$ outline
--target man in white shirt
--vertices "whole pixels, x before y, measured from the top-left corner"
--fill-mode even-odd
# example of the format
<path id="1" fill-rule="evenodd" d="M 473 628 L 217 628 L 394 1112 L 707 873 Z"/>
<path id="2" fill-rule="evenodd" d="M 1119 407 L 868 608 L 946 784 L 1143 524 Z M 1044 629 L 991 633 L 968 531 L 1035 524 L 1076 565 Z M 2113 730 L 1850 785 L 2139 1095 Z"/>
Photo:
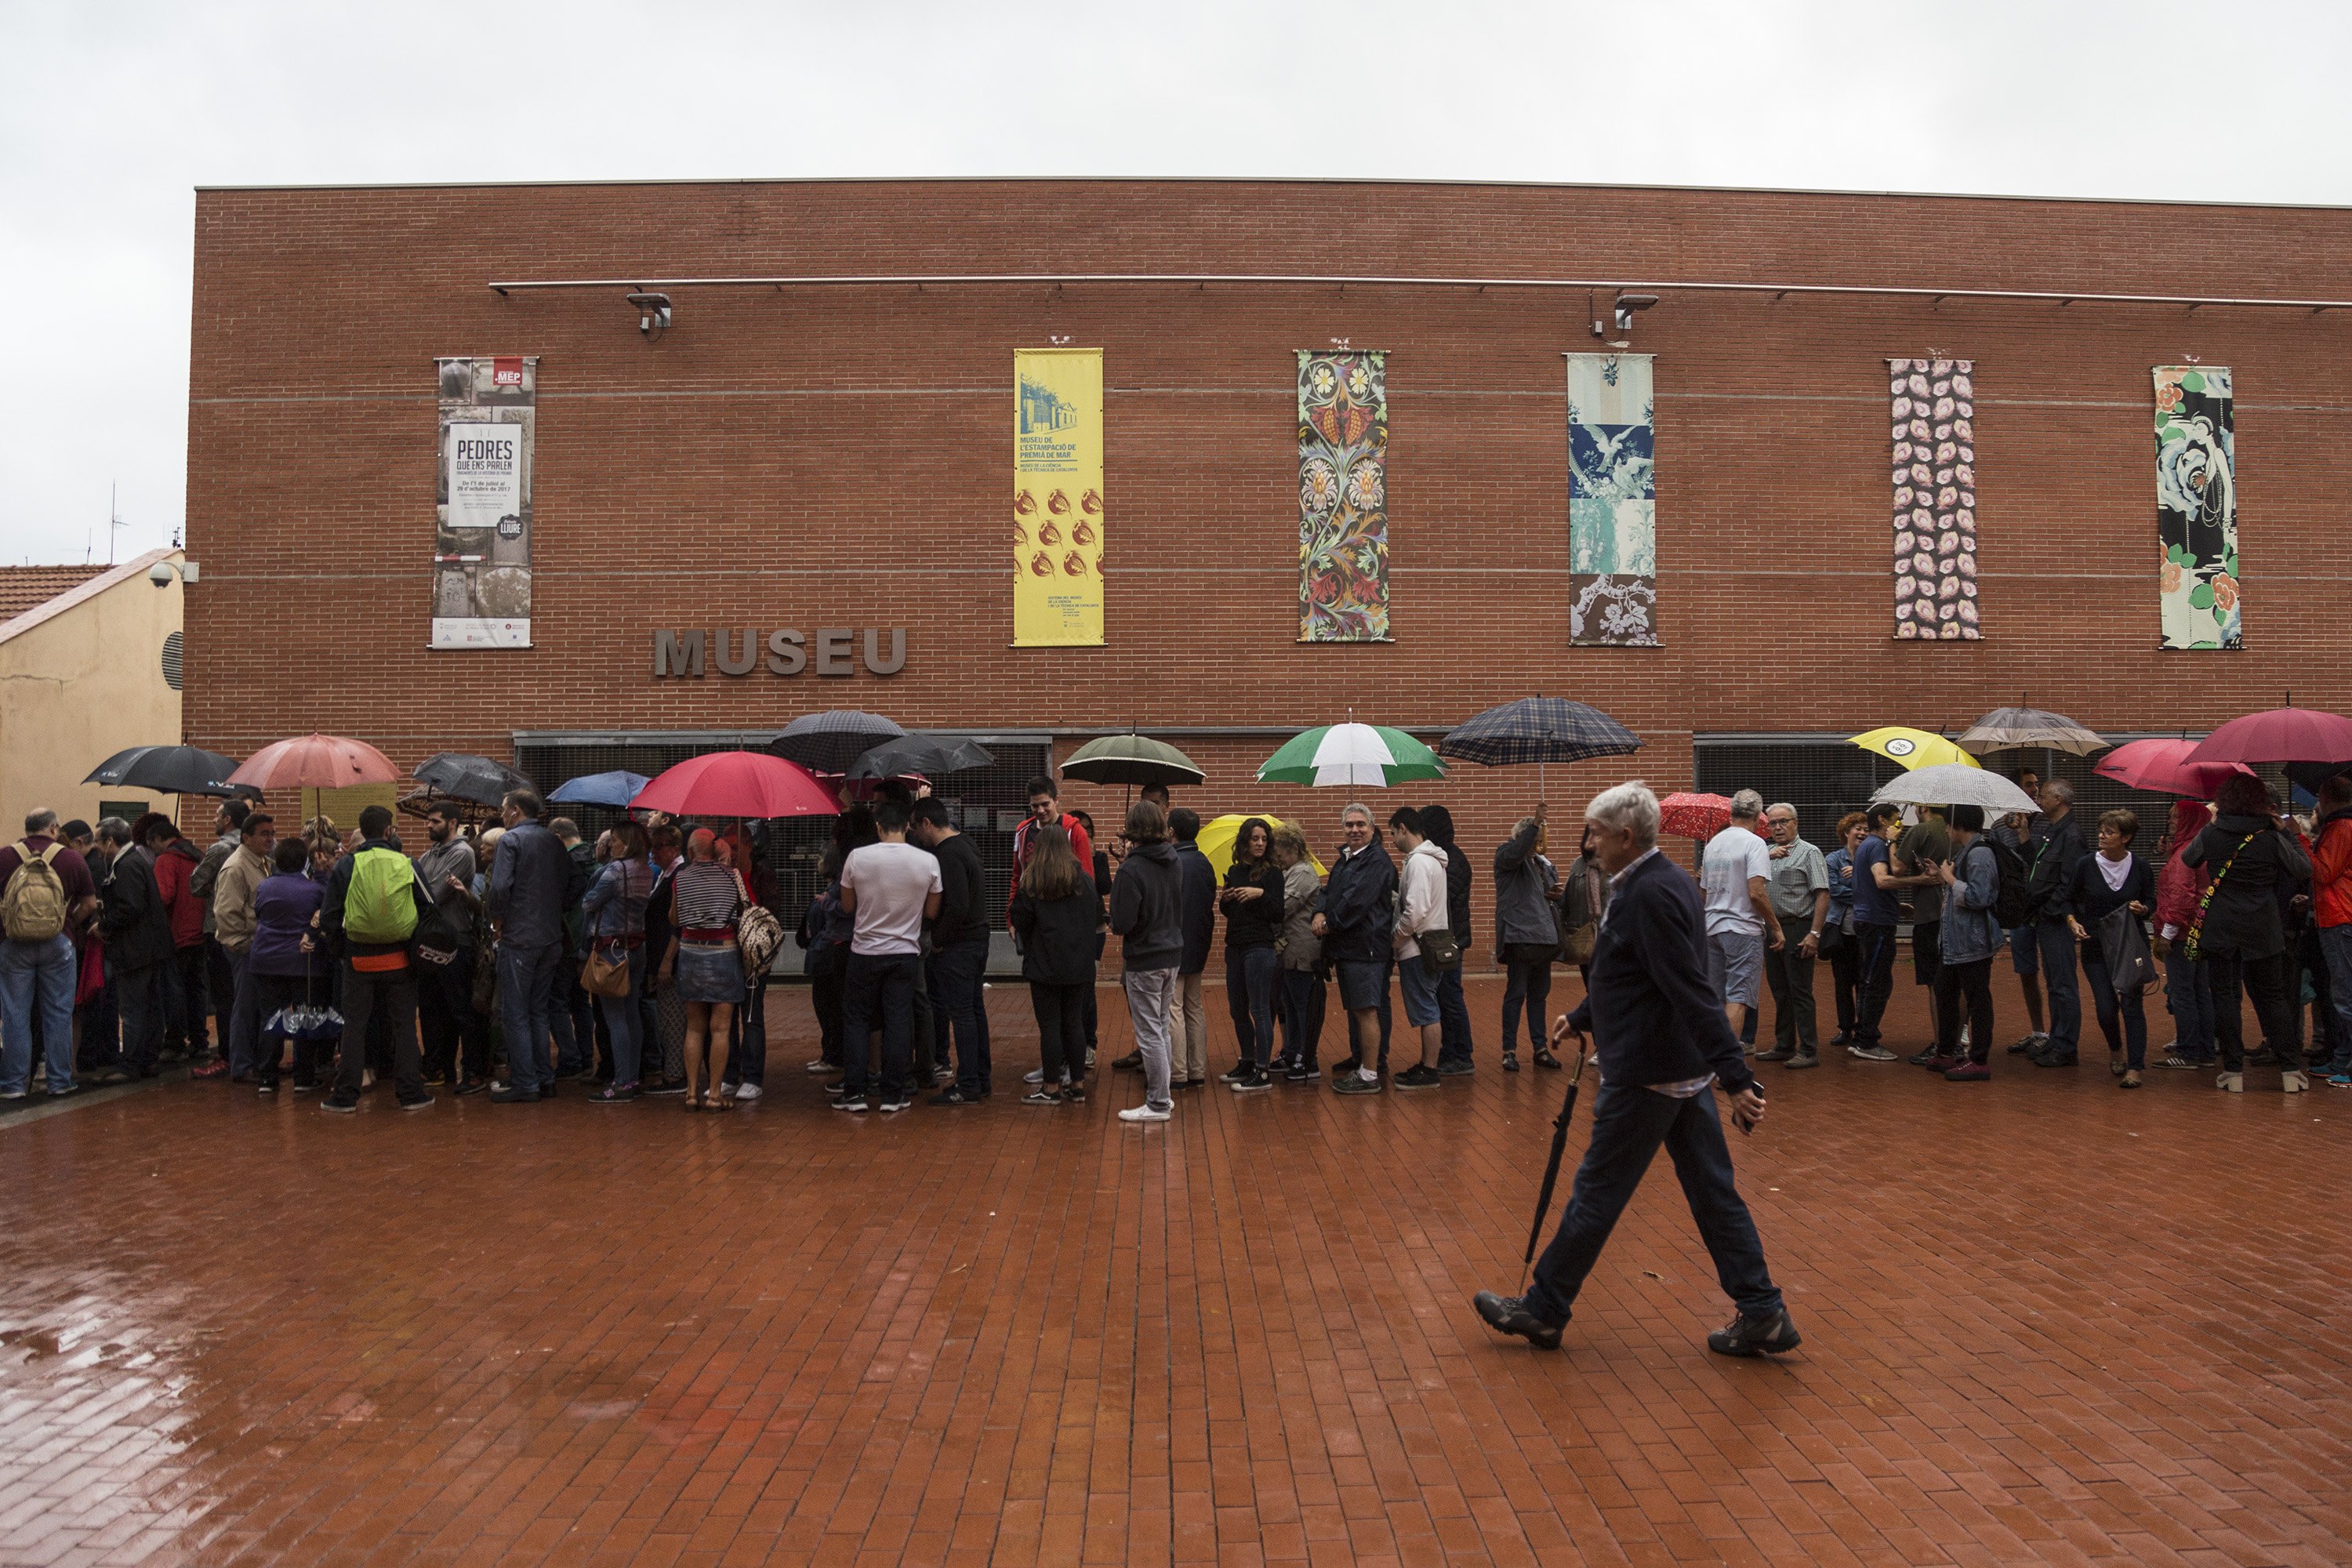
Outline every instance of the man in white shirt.
<path id="1" fill-rule="evenodd" d="M 841 906 L 854 920 L 854 933 L 844 982 L 843 1023 L 845 1076 L 836 1092 L 835 1110 L 856 1113 L 866 1112 L 871 1033 L 878 1021 L 883 1037 L 879 1111 L 895 1114 L 911 1104 L 910 1073 L 913 1034 L 913 1000 L 921 974 L 920 947 L 923 921 L 937 915 L 944 891 L 937 857 L 907 842 L 908 806 L 886 800 L 875 813 L 879 842 L 851 851 L 840 873 Z"/>
<path id="2" fill-rule="evenodd" d="M 1769 900 L 1770 856 L 1760 822 L 1764 804 L 1759 792 L 1744 788 L 1732 797 L 1730 825 L 1709 840 L 1703 857 L 1701 880 L 1704 894 L 1709 977 L 1735 1035 L 1744 1029 L 1748 1012 L 1759 1002 L 1766 951 L 1781 949 L 1785 938 Z"/>
<path id="3" fill-rule="evenodd" d="M 1400 892 L 1394 935 L 1394 950 L 1408 1025 L 1420 1030 L 1422 1041 L 1421 1063 L 1392 1077 L 1391 1087 L 1402 1091 L 1440 1087 L 1444 1079 L 1435 1068 L 1443 1035 L 1437 977 L 1423 962 L 1423 942 L 1444 938 L 1451 948 L 1446 874 L 1447 852 L 1425 837 L 1420 813 L 1407 806 L 1393 812 L 1390 823 L 1391 839 L 1405 855 L 1400 868 Z"/>

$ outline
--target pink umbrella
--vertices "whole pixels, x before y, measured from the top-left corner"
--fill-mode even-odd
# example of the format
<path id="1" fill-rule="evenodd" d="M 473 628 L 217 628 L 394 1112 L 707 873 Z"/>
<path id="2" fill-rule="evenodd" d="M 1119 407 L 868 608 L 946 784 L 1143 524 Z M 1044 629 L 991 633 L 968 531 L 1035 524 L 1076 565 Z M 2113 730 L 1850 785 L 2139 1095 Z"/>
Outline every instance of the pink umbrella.
<path id="1" fill-rule="evenodd" d="M 267 790 L 299 786 L 322 788 L 395 782 L 403 775 L 400 769 L 377 749 L 359 740 L 320 733 L 274 742 L 248 758 L 225 781 Z"/>
<path id="2" fill-rule="evenodd" d="M 2189 752 L 2189 760 L 2199 763 L 2352 763 L 2352 721 L 2332 713 L 2288 706 L 2243 716 L 2219 726 Z"/>
<path id="3" fill-rule="evenodd" d="M 2183 739 L 2157 738 L 2130 742 L 2118 746 L 2095 764 L 2093 771 L 2133 788 L 2210 800 L 2223 780 L 2233 773 L 2252 773 L 2252 770 L 2240 763 L 2208 763 L 2190 760 L 2198 743 Z"/>
<path id="4" fill-rule="evenodd" d="M 630 803 L 631 809 L 653 809 L 677 815 L 756 818 L 837 814 L 840 808 L 835 797 L 803 766 L 766 752 L 726 751 L 693 757 L 656 775 Z"/>
<path id="5" fill-rule="evenodd" d="M 1661 831 L 1696 839 L 1707 839 L 1730 824 L 1730 802 L 1727 797 L 1710 794 L 1676 793 L 1669 795 L 1660 801 Z"/>

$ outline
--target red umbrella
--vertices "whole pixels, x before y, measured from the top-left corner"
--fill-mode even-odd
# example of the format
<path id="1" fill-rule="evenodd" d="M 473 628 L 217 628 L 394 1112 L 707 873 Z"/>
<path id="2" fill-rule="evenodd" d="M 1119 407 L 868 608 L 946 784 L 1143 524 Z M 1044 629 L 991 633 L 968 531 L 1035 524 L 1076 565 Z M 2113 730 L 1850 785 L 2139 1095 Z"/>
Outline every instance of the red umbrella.
<path id="1" fill-rule="evenodd" d="M 2133 788 L 2210 800 L 2222 780 L 2234 773 L 2251 773 L 2252 770 L 2239 763 L 2203 763 L 2189 760 L 2198 743 L 2187 740 L 2157 738 L 2130 742 L 2116 747 L 2095 765 L 2093 771 Z"/>
<path id="2" fill-rule="evenodd" d="M 1669 795 L 1660 801 L 1660 825 L 1662 831 L 1696 839 L 1710 838 L 1730 824 L 1730 799 L 1713 794 L 1676 793 Z"/>
<path id="3" fill-rule="evenodd" d="M 273 742 L 250 756 L 228 776 L 226 783 L 251 785 L 263 790 L 299 786 L 323 788 L 395 782 L 402 776 L 401 770 L 376 748 L 358 740 L 314 732 Z"/>
<path id="4" fill-rule="evenodd" d="M 2352 763 L 2352 721 L 2331 713 L 2289 706 L 2247 715 L 2222 724 L 2192 750 L 2188 760 L 2199 763 Z"/>
<path id="5" fill-rule="evenodd" d="M 740 751 L 707 753 L 677 764 L 651 780 L 630 803 L 631 809 L 655 809 L 676 815 L 755 818 L 837 814 L 840 808 L 835 799 L 805 767 L 769 753 Z"/>

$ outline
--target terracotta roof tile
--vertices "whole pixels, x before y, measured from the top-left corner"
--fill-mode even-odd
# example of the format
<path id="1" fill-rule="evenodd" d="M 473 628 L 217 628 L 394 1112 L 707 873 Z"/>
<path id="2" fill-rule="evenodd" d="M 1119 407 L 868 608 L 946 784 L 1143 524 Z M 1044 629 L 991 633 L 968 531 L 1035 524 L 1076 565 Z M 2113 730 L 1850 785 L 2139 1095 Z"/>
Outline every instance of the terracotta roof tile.
<path id="1" fill-rule="evenodd" d="M 0 567 L 0 623 L 12 619 L 108 571 L 107 565 L 56 565 Z"/>

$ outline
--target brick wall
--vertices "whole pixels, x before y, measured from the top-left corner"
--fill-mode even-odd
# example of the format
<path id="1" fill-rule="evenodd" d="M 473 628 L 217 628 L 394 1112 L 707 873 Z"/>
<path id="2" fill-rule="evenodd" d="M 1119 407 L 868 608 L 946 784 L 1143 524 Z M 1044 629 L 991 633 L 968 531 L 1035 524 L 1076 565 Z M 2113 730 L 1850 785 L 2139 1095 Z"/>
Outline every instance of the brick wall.
<path id="1" fill-rule="evenodd" d="M 187 542 L 205 574 L 188 600 L 185 702 L 190 739 L 233 754 L 312 727 L 364 736 L 406 764 L 445 747 L 506 754 L 513 729 L 774 727 L 810 707 L 866 705 L 915 726 L 1305 725 L 1345 717 L 1437 725 L 1533 689 L 1595 701 L 1651 741 L 1635 762 L 1551 770 L 1552 798 L 1568 803 L 1634 770 L 1665 789 L 1688 783 L 1693 732 L 1958 724 L 2021 695 L 2103 729 L 2196 729 L 2279 699 L 2352 710 L 2342 625 L 2352 466 L 2351 314 L 2236 309 L 1673 293 L 1637 322 L 1635 349 L 1657 354 L 1659 649 L 1568 647 L 1563 352 L 1593 349 L 1582 291 L 1098 284 L 676 290 L 677 325 L 647 344 L 617 290 L 493 296 L 491 278 L 1144 270 L 1704 279 L 2352 298 L 2352 216 L 2340 211 L 1685 191 L 1341 184 L 972 182 L 205 191 L 197 201 Z M 427 652 L 437 354 L 541 354 L 532 650 Z M 1012 650 L 1006 569 L 1012 349 L 1056 338 L 1104 348 L 1108 406 L 1107 647 Z M 1390 351 L 1392 646 L 1297 647 L 1293 352 L 1338 338 Z M 1934 350 L 1977 361 L 1982 643 L 1899 645 L 1891 637 L 1884 358 Z M 2158 653 L 2149 366 L 2195 357 L 2235 370 L 2246 650 Z M 907 669 L 894 678 L 653 680 L 649 634 L 659 626 L 908 626 Z M 1304 813 L 1328 841 L 1340 795 L 1246 784 L 1272 741 L 1185 742 L 1214 773 L 1201 805 Z M 1400 798 L 1447 800 L 1483 854 L 1534 795 L 1533 770 L 1471 770 Z"/>

